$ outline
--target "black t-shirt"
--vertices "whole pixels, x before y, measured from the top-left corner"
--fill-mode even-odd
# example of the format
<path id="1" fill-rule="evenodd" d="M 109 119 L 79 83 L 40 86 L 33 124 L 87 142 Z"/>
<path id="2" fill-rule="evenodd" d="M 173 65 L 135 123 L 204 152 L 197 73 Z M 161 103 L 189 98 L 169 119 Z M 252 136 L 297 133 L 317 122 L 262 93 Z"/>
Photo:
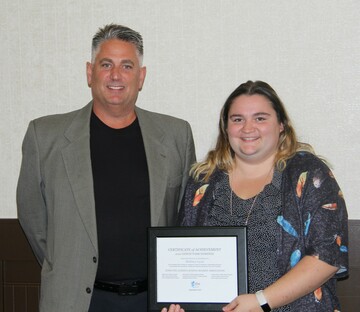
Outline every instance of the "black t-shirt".
<path id="1" fill-rule="evenodd" d="M 141 131 L 137 118 L 130 126 L 120 129 L 112 129 L 105 124 L 92 112 L 90 127 L 90 143 L 96 210 L 99 257 L 97 280 L 112 281 L 126 279 L 147 278 L 147 228 L 150 224 L 150 202 L 148 169 Z"/>

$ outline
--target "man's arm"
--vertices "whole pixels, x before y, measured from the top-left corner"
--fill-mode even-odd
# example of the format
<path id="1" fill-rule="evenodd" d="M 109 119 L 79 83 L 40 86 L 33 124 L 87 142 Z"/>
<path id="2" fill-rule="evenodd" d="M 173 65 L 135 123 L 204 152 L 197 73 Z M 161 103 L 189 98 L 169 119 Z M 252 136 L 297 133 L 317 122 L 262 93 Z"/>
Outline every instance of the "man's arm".
<path id="1" fill-rule="evenodd" d="M 17 196 L 18 218 L 36 257 L 41 266 L 44 260 L 46 245 L 46 229 L 47 219 L 46 206 L 43 194 L 43 184 L 41 176 L 39 152 L 34 124 L 32 121 L 29 126 L 23 142 L 22 149 L 23 155 L 17 189 Z"/>
<path id="2" fill-rule="evenodd" d="M 186 186 L 189 177 L 189 173 L 191 166 L 196 162 L 195 147 L 192 132 L 190 125 L 186 122 L 187 135 L 186 146 L 185 162 L 183 178 L 181 187 L 179 204 L 178 207 L 178 211 L 179 211 Z"/>

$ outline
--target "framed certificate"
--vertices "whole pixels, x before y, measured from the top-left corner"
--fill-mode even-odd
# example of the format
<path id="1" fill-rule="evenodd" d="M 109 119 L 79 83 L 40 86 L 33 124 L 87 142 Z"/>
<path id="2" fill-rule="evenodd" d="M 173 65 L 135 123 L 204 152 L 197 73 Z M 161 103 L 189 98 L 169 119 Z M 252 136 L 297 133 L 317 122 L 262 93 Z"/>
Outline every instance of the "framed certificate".
<path id="1" fill-rule="evenodd" d="M 245 227 L 150 227 L 148 231 L 148 269 L 149 285 L 148 289 L 149 311 L 159 311 L 173 303 L 180 304 L 187 312 L 214 311 L 220 311 L 223 306 L 228 303 L 241 293 L 247 293 L 247 239 Z"/>

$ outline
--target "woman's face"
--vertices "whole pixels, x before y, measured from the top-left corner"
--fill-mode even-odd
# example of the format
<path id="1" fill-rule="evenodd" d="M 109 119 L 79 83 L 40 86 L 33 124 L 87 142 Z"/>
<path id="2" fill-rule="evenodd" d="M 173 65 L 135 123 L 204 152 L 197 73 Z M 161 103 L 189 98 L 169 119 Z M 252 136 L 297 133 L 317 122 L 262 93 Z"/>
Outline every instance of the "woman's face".
<path id="1" fill-rule="evenodd" d="M 274 157 L 277 151 L 280 133 L 284 130 L 284 125 L 277 120 L 277 115 L 270 102 L 267 98 L 261 95 L 256 94 L 254 95 L 242 95 L 236 98 L 231 105 L 228 116 L 227 132 L 230 144 L 235 154 L 236 159 L 252 163 L 260 163 L 271 157 Z"/>

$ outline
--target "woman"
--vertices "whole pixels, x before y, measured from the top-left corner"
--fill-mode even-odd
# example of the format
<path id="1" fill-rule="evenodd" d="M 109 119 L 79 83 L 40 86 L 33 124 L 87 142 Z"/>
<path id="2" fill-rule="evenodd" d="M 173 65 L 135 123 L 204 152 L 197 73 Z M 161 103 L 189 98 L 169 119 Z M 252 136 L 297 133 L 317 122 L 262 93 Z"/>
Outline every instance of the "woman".
<path id="1" fill-rule="evenodd" d="M 215 149 L 210 151 L 204 161 L 196 164 L 192 169 L 178 223 L 184 226 L 248 226 L 248 258 L 249 294 L 241 294 L 223 308 L 223 311 L 319 311 L 339 311 L 340 307 L 336 294 L 336 277 L 347 275 L 348 257 L 347 211 L 341 190 L 327 165 L 315 155 L 310 145 L 298 142 L 293 128 L 283 105 L 277 94 L 267 83 L 259 81 L 249 81 L 240 85 L 229 97 L 222 108 L 219 125 L 219 134 Z M 171 305 L 169 311 L 183 311 L 179 305 Z"/>

